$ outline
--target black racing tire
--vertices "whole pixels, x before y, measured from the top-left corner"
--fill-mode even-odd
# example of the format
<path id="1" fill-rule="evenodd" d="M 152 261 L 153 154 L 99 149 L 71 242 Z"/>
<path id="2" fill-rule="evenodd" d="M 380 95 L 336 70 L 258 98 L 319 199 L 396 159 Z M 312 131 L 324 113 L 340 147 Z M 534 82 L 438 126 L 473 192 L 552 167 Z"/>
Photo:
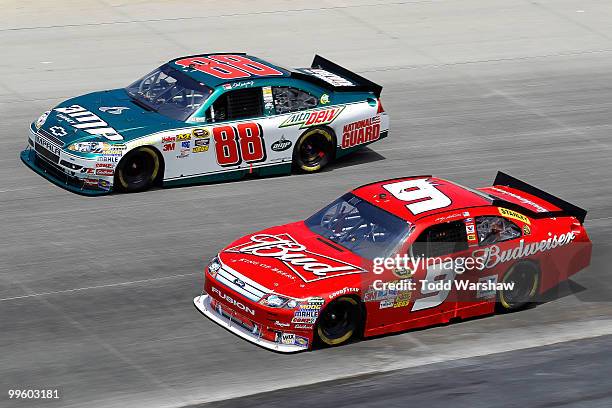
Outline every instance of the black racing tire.
<path id="1" fill-rule="evenodd" d="M 134 192 L 146 190 L 152 186 L 160 174 L 161 165 L 161 161 L 157 152 L 153 147 L 145 146 L 133 150 L 127 153 L 120 162 L 115 173 L 115 183 L 119 190 L 126 192 Z"/>
<path id="2" fill-rule="evenodd" d="M 293 159 L 294 167 L 298 170 L 305 173 L 312 173 L 317 172 L 324 168 L 333 158 L 335 151 L 335 138 L 333 133 L 330 129 L 322 127 L 318 127 L 307 130 L 303 133 L 298 140 L 294 148 L 293 155 Z"/>
<path id="3" fill-rule="evenodd" d="M 319 341 L 323 344 L 329 346 L 337 346 L 346 343 L 360 332 L 362 321 L 362 311 L 358 300 L 351 297 L 340 297 L 332 302 L 320 312 L 316 327 L 316 333 Z"/>
<path id="4" fill-rule="evenodd" d="M 540 281 L 540 272 L 538 266 L 531 262 L 521 262 L 512 266 L 502 279 L 502 283 L 515 282 L 513 290 L 506 290 L 500 289 L 497 294 L 498 308 L 502 311 L 510 312 L 511 311 L 519 310 L 533 303 L 538 292 Z"/>

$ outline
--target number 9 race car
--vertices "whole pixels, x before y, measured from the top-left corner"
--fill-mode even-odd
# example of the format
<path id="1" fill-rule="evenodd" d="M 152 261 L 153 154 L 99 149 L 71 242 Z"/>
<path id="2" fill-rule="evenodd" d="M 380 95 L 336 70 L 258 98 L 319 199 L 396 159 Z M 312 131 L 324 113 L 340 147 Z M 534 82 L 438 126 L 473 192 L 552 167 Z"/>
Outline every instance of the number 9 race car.
<path id="1" fill-rule="evenodd" d="M 492 186 L 474 190 L 442 179 L 424 176 L 388 180 L 362 186 L 344 195 L 304 221 L 274 227 L 240 238 L 221 251 L 206 268 L 204 290 L 193 302 L 198 310 L 213 321 L 244 339 L 271 350 L 286 352 L 306 350 L 317 344 L 332 346 L 342 344 L 357 336 L 373 336 L 444 323 L 500 311 L 514 311 L 540 299 L 540 295 L 590 264 L 591 244 L 583 224 L 587 211 L 499 171 Z"/>
<path id="2" fill-rule="evenodd" d="M 125 88 L 92 93 L 67 100 L 38 118 L 30 127 L 29 145 L 20 155 L 25 164 L 54 183 L 75 192 L 91 195 L 108 193 L 112 190 L 133 191 L 145 190 L 156 183 L 167 186 L 238 179 L 249 173 L 260 175 L 287 174 L 294 168 L 304 172 L 317 172 L 332 160 L 387 136 L 390 121 L 380 102 L 381 86 L 319 56 L 315 56 L 311 68 L 289 70 L 241 53 L 187 56 L 172 60 Z"/>

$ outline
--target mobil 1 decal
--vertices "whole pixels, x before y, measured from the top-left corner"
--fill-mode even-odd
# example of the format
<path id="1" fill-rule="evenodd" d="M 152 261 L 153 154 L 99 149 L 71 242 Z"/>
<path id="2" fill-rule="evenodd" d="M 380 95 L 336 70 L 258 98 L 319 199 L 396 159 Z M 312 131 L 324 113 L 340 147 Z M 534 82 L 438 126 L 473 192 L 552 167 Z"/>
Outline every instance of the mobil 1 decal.
<path id="1" fill-rule="evenodd" d="M 243 161 L 250 164 L 261 162 L 266 160 L 265 146 L 263 136 L 263 130 L 259 124 L 252 122 L 238 124 L 233 126 L 227 125 L 213 128 L 212 133 L 215 145 L 215 151 L 217 162 L 220 166 L 231 166 L 240 165 Z"/>

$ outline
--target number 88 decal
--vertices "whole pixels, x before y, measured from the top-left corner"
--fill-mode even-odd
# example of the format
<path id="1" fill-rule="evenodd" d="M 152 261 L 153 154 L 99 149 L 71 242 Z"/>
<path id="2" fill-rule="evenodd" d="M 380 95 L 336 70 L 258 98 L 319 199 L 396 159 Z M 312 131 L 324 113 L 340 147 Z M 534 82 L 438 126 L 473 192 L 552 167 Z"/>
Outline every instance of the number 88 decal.
<path id="1" fill-rule="evenodd" d="M 222 166 L 230 166 L 237 165 L 244 161 L 248 163 L 254 163 L 264 161 L 266 157 L 263 138 L 263 133 L 260 126 L 255 123 L 254 122 L 239 124 L 235 127 L 229 125 L 217 127 L 213 129 L 213 136 L 215 143 L 215 149 L 218 164 Z"/>

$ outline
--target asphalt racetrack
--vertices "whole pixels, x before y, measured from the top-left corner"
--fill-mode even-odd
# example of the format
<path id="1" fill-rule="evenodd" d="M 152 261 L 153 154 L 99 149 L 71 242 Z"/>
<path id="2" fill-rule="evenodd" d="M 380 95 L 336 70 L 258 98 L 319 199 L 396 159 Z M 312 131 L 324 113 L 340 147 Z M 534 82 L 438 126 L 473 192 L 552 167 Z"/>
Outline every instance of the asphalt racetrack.
<path id="1" fill-rule="evenodd" d="M 3 0 L 0 21 L 0 407 L 178 407 L 212 402 L 229 406 L 244 404 L 244 396 L 265 392 L 266 406 L 306 406 L 305 391 L 285 392 L 285 388 L 309 385 L 322 392 L 329 383 L 335 387 L 328 400 L 316 399 L 318 406 L 369 404 L 369 393 L 350 401 L 355 386 L 339 387 L 337 383 L 372 387 L 374 399 L 389 372 L 406 374 L 402 398 L 391 397 L 396 406 L 413 406 L 412 399 L 435 406 L 479 407 L 460 398 L 502 395 L 486 407 L 608 407 L 612 405 L 609 388 L 612 323 L 612 191 L 612 2 L 605 0 L 342 1 L 267 1 L 243 2 L 84 0 L 44 2 Z M 204 263 L 229 241 L 254 230 L 303 218 L 354 186 L 386 178 L 429 173 L 472 186 L 490 185 L 498 168 L 589 210 L 586 226 L 594 243 L 593 263 L 538 308 L 359 342 L 342 347 L 290 355 L 275 354 L 247 343 L 199 315 L 191 299 L 200 292 Z M 316 52 L 383 85 L 382 103 L 391 117 L 390 137 L 320 173 L 149 191 L 138 194 L 85 198 L 60 189 L 25 167 L 19 160 L 31 120 L 66 98 L 96 90 L 123 87 L 171 57 L 211 51 L 245 51 L 287 66 L 308 66 Z M 57 388 L 62 398 L 57 401 L 9 401 L 8 389 Z M 583 379 L 580 369 L 589 362 L 593 377 L 608 379 L 608 387 Z M 558 389 L 536 380 L 534 371 L 561 378 Z M 457 386 L 463 375 L 470 376 L 464 387 Z M 570 389 L 577 399 L 561 399 Z"/>

